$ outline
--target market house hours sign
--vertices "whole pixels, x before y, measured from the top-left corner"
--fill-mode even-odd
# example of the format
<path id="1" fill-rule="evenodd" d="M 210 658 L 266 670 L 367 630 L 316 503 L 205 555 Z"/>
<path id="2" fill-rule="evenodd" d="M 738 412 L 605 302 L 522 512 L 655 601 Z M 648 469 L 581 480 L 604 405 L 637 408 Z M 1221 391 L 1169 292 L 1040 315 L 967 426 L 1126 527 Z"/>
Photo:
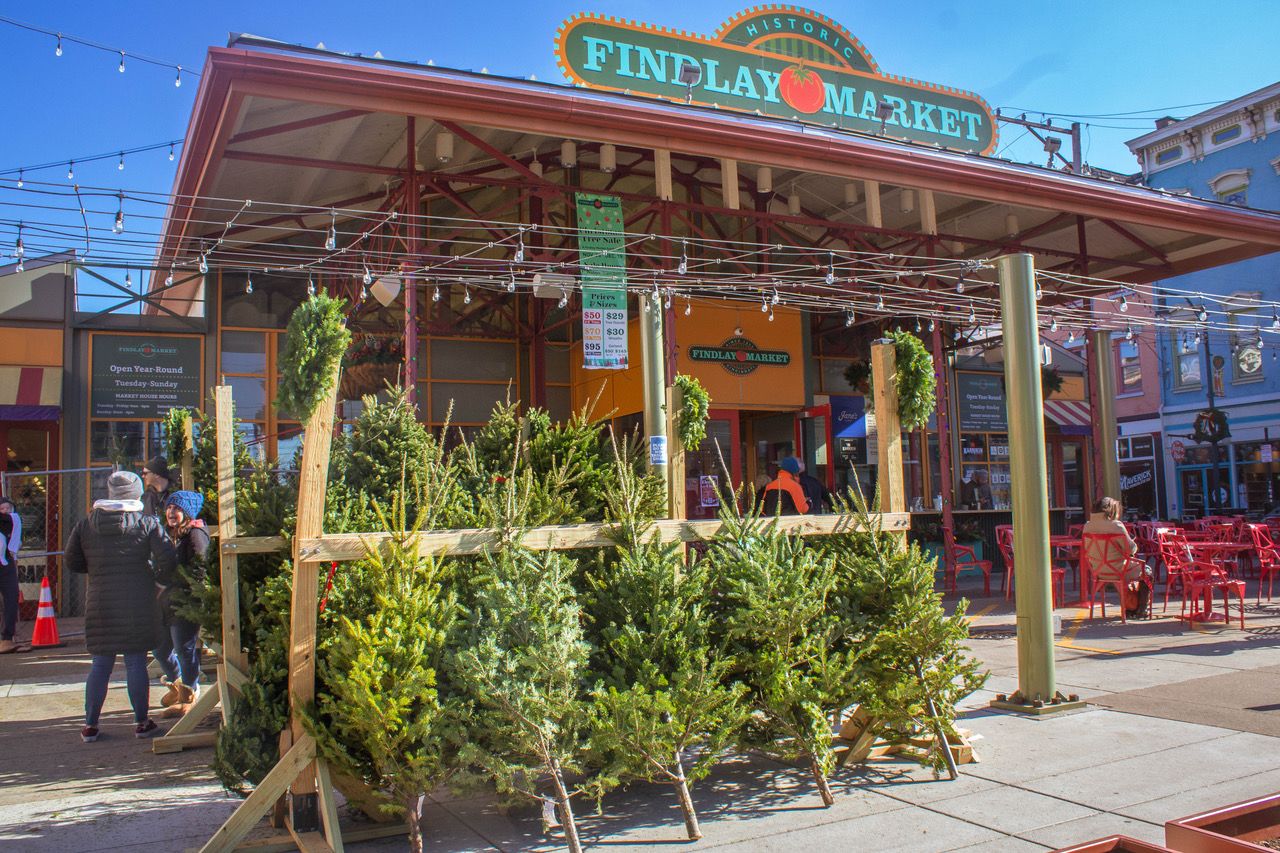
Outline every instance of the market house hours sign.
<path id="1" fill-rule="evenodd" d="M 173 407 L 199 408 L 201 401 L 201 338 L 195 337 L 96 334 L 92 337 L 91 396 L 91 417 L 110 419 L 159 419 Z"/>
<path id="2" fill-rule="evenodd" d="M 711 38 L 590 13 L 579 14 L 563 23 L 555 39 L 558 64 L 569 79 L 588 88 L 648 95 L 683 102 L 690 91 L 694 103 L 877 133 L 882 129 L 876 106 L 884 101 L 892 110 L 882 126 L 886 135 L 984 155 L 995 149 L 998 135 L 990 108 L 981 97 L 969 92 L 882 73 L 869 52 L 843 26 L 822 15 L 793 6 L 757 6 L 730 19 Z M 701 77 L 691 90 L 679 78 L 684 63 L 698 67 Z"/>

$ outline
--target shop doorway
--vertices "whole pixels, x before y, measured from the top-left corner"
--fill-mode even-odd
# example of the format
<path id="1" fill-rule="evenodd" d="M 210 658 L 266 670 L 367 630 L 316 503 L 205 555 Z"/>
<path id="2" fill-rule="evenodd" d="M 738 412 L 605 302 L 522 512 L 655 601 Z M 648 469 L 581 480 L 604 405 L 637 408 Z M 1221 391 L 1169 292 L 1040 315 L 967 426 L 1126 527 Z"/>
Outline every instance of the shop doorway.
<path id="1" fill-rule="evenodd" d="M 1064 438 L 1052 442 L 1052 455 L 1058 472 L 1052 502 L 1066 510 L 1065 517 L 1066 524 L 1081 524 L 1088 520 L 1088 498 L 1089 493 L 1088 459 L 1085 440 L 1081 438 Z"/>
<path id="2" fill-rule="evenodd" d="M 795 454 L 796 442 L 796 412 L 741 412 L 745 469 L 743 474 L 746 481 L 756 484 L 758 492 L 763 489 L 763 485 L 776 476 L 778 463 L 784 458 Z"/>
<path id="3" fill-rule="evenodd" d="M 1178 468 L 1178 493 L 1179 505 L 1186 516 L 1202 517 L 1209 510 L 1214 510 L 1230 506 L 1230 470 L 1225 466 L 1219 466 L 1217 471 L 1216 494 L 1213 490 L 1214 484 L 1211 466 L 1184 466 Z"/>
<path id="4" fill-rule="evenodd" d="M 733 410 L 710 409 L 706 437 L 698 448 L 685 451 L 685 468 L 686 512 L 689 519 L 714 519 L 719 513 L 721 498 L 728 499 L 741 484 L 742 452 L 739 413 Z"/>
<path id="5" fill-rule="evenodd" d="M 797 416 L 795 422 L 795 438 L 796 454 L 803 462 L 808 473 L 826 485 L 829 490 L 835 490 L 834 473 L 837 464 L 833 452 L 831 406 L 826 404 L 802 410 Z"/>
<path id="6" fill-rule="evenodd" d="M 50 476 L 45 473 L 59 470 L 59 431 L 57 422 L 0 421 L 0 446 L 4 453 L 3 476 L 0 492 L 13 499 L 23 522 L 23 546 L 25 551 L 55 551 L 59 550 L 58 499 L 51 492 L 56 475 Z"/>

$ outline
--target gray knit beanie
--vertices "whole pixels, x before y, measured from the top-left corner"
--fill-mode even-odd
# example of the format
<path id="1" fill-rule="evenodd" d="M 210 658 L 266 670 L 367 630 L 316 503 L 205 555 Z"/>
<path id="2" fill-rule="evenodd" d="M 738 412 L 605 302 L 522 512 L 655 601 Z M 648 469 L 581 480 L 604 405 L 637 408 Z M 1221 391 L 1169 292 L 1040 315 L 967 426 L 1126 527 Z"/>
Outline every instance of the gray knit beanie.
<path id="1" fill-rule="evenodd" d="M 110 475 L 107 485 L 108 496 L 109 500 L 140 500 L 143 490 L 143 485 L 141 479 L 131 471 L 116 471 Z"/>

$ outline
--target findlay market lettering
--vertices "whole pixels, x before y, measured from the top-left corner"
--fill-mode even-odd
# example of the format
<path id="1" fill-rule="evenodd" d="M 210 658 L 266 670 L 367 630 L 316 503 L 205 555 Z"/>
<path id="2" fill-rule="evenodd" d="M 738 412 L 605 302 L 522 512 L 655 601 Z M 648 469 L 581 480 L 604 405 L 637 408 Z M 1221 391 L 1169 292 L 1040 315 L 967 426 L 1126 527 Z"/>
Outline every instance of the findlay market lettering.
<path id="1" fill-rule="evenodd" d="M 717 362 L 734 375 L 747 375 L 755 370 L 761 365 L 770 365 L 785 366 L 790 364 L 791 358 L 789 353 L 784 351 L 760 350 L 751 340 L 741 337 L 727 339 L 721 347 L 695 346 L 689 348 L 689 358 L 694 361 Z"/>
<path id="2" fill-rule="evenodd" d="M 566 75 L 585 86 L 685 100 L 686 86 L 679 81 L 679 70 L 685 62 L 700 68 L 702 78 L 693 88 L 694 102 L 790 118 L 800 118 L 868 132 L 881 132 L 876 106 L 883 101 L 891 108 L 883 128 L 887 135 L 983 154 L 995 148 L 996 134 L 992 115 L 984 101 L 973 94 L 878 74 L 871 57 L 839 25 L 808 11 L 784 14 L 757 14 L 728 26 L 719 39 L 708 39 L 593 17 L 571 19 L 562 28 L 557 46 Z"/>

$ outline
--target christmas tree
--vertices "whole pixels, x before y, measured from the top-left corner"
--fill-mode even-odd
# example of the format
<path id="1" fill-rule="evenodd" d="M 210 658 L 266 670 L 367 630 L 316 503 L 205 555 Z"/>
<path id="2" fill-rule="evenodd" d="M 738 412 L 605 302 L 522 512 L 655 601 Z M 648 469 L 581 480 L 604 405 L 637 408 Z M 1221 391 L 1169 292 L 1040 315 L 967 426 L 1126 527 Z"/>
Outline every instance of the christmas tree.
<path id="1" fill-rule="evenodd" d="M 470 724 L 471 738 L 461 756 L 496 784 L 500 792 L 535 799 L 553 807 L 563 825 L 570 851 L 581 851 L 566 775 L 579 771 L 586 747 L 589 707 L 581 687 L 587 670 L 589 647 L 583 636 L 581 611 L 571 580 L 577 565 L 564 554 L 551 551 L 535 552 L 521 546 L 519 540 L 534 487 L 531 475 L 513 476 L 519 462 L 511 459 L 512 471 L 486 510 L 503 543 L 483 556 L 470 579 L 467 617 L 460 648 L 450 661 L 450 676 L 464 688 L 475 708 Z M 546 778 L 553 788 L 550 799 L 539 791 L 535 780 Z"/>
<path id="2" fill-rule="evenodd" d="M 682 543 L 657 543 L 645 518 L 640 482 L 625 462 L 618 462 L 618 489 L 610 499 L 611 515 L 618 520 L 618 558 L 587 574 L 587 609 L 597 647 L 592 663 L 597 685 L 593 693 L 592 746 L 601 765 L 598 777 L 606 786 L 626 777 L 668 783 L 675 789 L 690 840 L 702 837 L 688 784 L 706 776 L 746 720 L 745 685 L 728 680 L 731 662 L 714 640 L 709 607 L 710 578 L 704 561 L 684 566 Z M 700 748 L 693 762 L 686 756 L 694 746 Z"/>
<path id="3" fill-rule="evenodd" d="M 744 746 L 764 749 L 787 759 L 807 762 L 825 806 L 834 802 L 827 779 L 834 763 L 830 718 L 848 703 L 853 655 L 841 647 L 840 639 L 847 628 L 828 602 L 836 583 L 836 561 L 806 546 L 800 538 L 779 534 L 776 522 L 736 513 L 733 501 L 725 501 L 722 510 L 722 533 L 711 544 L 707 554 L 719 609 L 717 624 L 725 643 L 736 659 L 735 673 L 749 686 L 753 714 L 740 739 Z"/>

